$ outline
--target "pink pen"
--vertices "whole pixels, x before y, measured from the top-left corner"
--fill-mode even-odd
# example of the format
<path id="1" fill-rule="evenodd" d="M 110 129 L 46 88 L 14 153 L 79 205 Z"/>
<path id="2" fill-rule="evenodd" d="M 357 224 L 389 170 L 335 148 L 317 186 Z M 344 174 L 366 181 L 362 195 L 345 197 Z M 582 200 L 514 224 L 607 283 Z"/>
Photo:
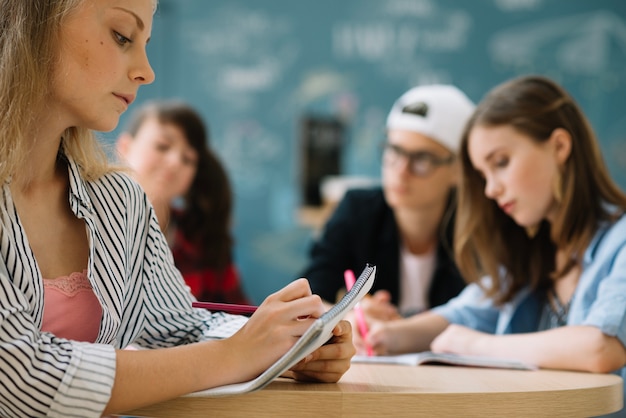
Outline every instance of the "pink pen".
<path id="1" fill-rule="evenodd" d="M 361 335 L 364 341 L 366 347 L 367 355 L 372 357 L 374 354 L 372 347 L 366 342 L 368 333 L 367 325 L 363 311 L 358 302 L 354 308 L 358 328 Z M 356 281 L 355 275 L 352 270 L 348 269 L 344 271 L 344 278 L 347 290 L 349 291 L 352 287 Z"/>

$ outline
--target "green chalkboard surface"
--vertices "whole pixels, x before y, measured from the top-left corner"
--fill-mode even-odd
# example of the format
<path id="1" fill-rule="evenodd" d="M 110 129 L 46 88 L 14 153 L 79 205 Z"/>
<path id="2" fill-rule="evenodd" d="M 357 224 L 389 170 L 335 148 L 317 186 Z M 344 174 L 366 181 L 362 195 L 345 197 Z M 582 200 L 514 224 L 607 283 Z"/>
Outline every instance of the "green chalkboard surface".
<path id="1" fill-rule="evenodd" d="M 619 184 L 626 187 L 626 1 L 615 0 L 323 0 L 160 0 L 148 53 L 157 75 L 155 83 L 142 89 L 138 102 L 157 97 L 182 97 L 200 110 L 210 126 L 211 143 L 229 169 L 236 197 L 235 227 L 236 255 L 246 289 L 256 302 L 294 278 L 304 265 L 312 231 L 297 223 L 296 211 L 301 203 L 300 156 L 300 122 L 307 117 L 333 118 L 342 122 L 341 172 L 350 175 L 379 176 L 379 143 L 383 136 L 385 115 L 395 99 L 412 85 L 439 82 L 456 84 L 477 102 L 490 87 L 518 74 L 537 73 L 555 78 L 571 92 L 585 110 L 597 132 L 608 164 Z M 103 137 L 109 142 L 116 136 L 114 132 Z"/>

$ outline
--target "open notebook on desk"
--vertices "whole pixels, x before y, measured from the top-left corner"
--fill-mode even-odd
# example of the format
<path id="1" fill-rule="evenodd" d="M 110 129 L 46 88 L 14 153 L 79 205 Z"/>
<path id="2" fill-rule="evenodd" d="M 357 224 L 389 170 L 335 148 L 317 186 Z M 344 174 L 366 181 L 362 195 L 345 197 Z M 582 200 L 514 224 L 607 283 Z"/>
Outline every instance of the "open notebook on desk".
<path id="1" fill-rule="evenodd" d="M 305 357 L 328 341 L 332 335 L 332 331 L 339 321 L 369 292 L 375 279 L 376 267 L 368 264 L 354 284 L 349 292 L 347 292 L 339 302 L 312 323 L 308 329 L 286 353 L 263 373 L 256 378 L 247 382 L 226 385 L 190 394 L 186 396 L 221 396 L 245 393 L 261 389 L 277 377 L 284 373 Z"/>
<path id="2" fill-rule="evenodd" d="M 357 355 L 352 358 L 352 363 L 369 363 L 390 364 L 409 365 L 413 366 L 422 365 L 449 365 L 473 367 L 514 369 L 521 370 L 537 370 L 536 366 L 515 360 L 478 356 L 461 355 L 446 353 L 436 353 L 429 351 L 397 355 L 381 356 L 373 356 Z"/>

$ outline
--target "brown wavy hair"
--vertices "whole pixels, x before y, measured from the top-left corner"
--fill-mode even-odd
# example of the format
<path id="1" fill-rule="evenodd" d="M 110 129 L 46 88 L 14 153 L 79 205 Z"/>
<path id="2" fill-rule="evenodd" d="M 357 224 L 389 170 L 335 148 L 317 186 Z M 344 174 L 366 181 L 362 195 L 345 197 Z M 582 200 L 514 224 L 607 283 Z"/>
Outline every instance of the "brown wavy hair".
<path id="1" fill-rule="evenodd" d="M 202 266 L 218 269 L 224 269 L 232 260 L 233 239 L 230 230 L 230 225 L 233 202 L 229 179 L 226 171 L 219 159 L 210 149 L 208 128 L 195 110 L 184 102 L 176 100 L 160 100 L 147 103 L 134 112 L 125 131 L 134 138 L 146 119 L 155 118 L 161 123 L 173 125 L 181 129 L 188 142 L 197 153 L 198 157 L 196 174 L 188 191 L 183 197 L 183 209 L 175 214 L 176 226 L 182 233 L 200 252 L 197 262 Z"/>
<path id="2" fill-rule="evenodd" d="M 485 274 L 501 280 L 492 280 L 490 287 L 485 288 L 487 294 L 499 303 L 509 302 L 522 287 L 529 286 L 532 290 L 553 286 L 553 281 L 564 275 L 580 262 L 583 254 L 601 223 L 614 221 L 626 210 L 626 196 L 612 180 L 602 157 L 596 137 L 584 114 L 571 96 L 555 82 L 542 76 L 524 76 L 504 83 L 491 90 L 479 104 L 466 126 L 462 139 L 460 154 L 462 172 L 455 235 L 455 257 L 466 280 L 485 286 L 479 279 Z M 491 200 L 484 195 L 485 181 L 472 165 L 468 153 L 468 137 L 474 126 L 494 127 L 508 125 L 539 143 L 546 141 L 557 127 L 566 130 L 572 137 L 571 152 L 562 170 L 562 199 L 555 222 L 551 225 L 543 220 L 537 234 L 532 238 Z M 571 256 L 571 260 L 560 271 L 556 271 L 555 259 L 558 248 Z"/>

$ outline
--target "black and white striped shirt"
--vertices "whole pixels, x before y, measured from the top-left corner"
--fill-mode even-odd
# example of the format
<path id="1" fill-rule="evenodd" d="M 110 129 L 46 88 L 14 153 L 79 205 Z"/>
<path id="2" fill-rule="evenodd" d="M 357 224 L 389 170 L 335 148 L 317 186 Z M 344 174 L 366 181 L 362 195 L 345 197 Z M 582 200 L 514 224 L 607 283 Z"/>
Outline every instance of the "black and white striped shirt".
<path id="1" fill-rule="evenodd" d="M 205 339 L 212 329 L 232 319 L 229 315 L 208 312 L 191 308 L 192 298 L 179 272 L 174 266 L 171 254 L 146 195 L 136 183 L 123 173 L 110 173 L 96 181 L 88 182 L 81 178 L 76 164 L 69 160 L 70 189 L 69 201 L 72 211 L 86 222 L 89 244 L 88 278 L 104 311 L 96 343 L 84 343 L 62 339 L 41 331 L 43 307 L 43 287 L 41 274 L 15 210 L 8 184 L 1 189 L 0 208 L 0 253 L 3 261 L 0 265 L 0 417 L 42 416 L 77 417 L 100 416 L 110 397 L 115 374 L 115 348 L 122 348 L 131 343 L 152 348 L 173 346 Z"/>

